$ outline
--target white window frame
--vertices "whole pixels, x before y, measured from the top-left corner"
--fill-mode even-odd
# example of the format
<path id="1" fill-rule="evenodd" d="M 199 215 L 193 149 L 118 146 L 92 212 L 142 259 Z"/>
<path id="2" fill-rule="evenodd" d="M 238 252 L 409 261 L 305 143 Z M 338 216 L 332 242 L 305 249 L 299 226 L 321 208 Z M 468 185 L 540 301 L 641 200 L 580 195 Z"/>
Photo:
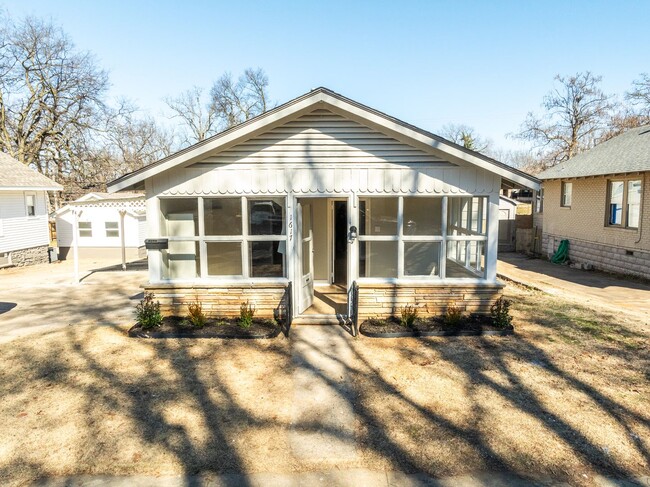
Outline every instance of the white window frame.
<path id="1" fill-rule="evenodd" d="M 34 192 L 27 192 L 24 194 L 25 208 L 25 213 L 26 217 L 31 218 L 33 218 L 37 216 L 36 209 L 37 211 L 37 200 L 36 193 Z M 32 197 L 33 199 L 33 205 L 28 205 L 28 198 L 29 198 Z M 29 210 L 30 206 L 32 206 L 34 214 L 32 215 L 29 214 Z"/>
<path id="2" fill-rule="evenodd" d="M 228 195 L 221 196 L 191 197 L 186 196 L 180 197 L 159 197 L 158 200 L 183 199 L 196 199 L 198 207 L 198 235 L 191 237 L 180 237 L 166 236 L 169 242 L 186 242 L 193 241 L 199 243 L 199 263 L 200 271 L 198 279 L 204 282 L 215 281 L 221 283 L 225 281 L 282 282 L 287 282 L 289 272 L 287 258 L 288 247 L 287 236 L 288 208 L 287 194 L 279 195 L 265 195 L 241 196 L 242 214 L 242 235 L 231 235 L 209 236 L 205 235 L 204 204 L 204 199 L 233 199 L 238 198 Z M 252 200 L 284 199 L 284 218 L 282 235 L 249 235 L 249 220 L 248 205 Z M 251 276 L 249 249 L 249 243 L 262 241 L 286 241 L 283 257 L 283 277 L 255 277 Z M 241 246 L 242 264 L 242 275 L 208 275 L 207 246 L 209 242 L 239 242 Z M 160 282 L 181 282 L 186 280 L 165 278 Z"/>
<path id="3" fill-rule="evenodd" d="M 438 282 L 467 282 L 486 279 L 487 262 L 482 271 L 470 268 L 470 247 L 472 242 L 482 242 L 482 253 L 486 251 L 487 246 L 489 225 L 488 221 L 489 195 L 442 196 L 441 214 L 441 235 L 404 235 L 404 196 L 392 195 L 370 196 L 359 196 L 360 201 L 375 198 L 398 198 L 397 221 L 397 230 L 396 235 L 358 235 L 359 242 L 387 241 L 398 241 L 397 270 L 397 278 L 359 277 L 359 281 L 367 283 L 400 281 L 405 282 L 417 281 Z M 438 266 L 439 271 L 437 276 L 411 276 L 404 273 L 404 242 L 440 242 L 440 248 Z M 475 276 L 452 278 L 446 278 L 446 272 L 447 252 L 448 242 L 465 242 L 465 261 L 464 265 L 468 271 L 473 272 Z M 454 201 L 461 198 L 467 199 L 467 205 L 461 211 L 461 219 L 460 226 L 454 226 L 455 234 L 448 233 L 449 197 Z M 408 195 L 407 197 L 420 198 L 424 201 L 428 198 L 436 198 L 429 195 Z M 471 219 L 471 215 L 480 215 L 481 218 Z M 470 228 L 469 222 L 475 222 L 474 229 Z M 480 256 L 477 260 L 477 267 L 480 263 Z M 360 202 L 357 211 L 360 212 Z"/>
<path id="4" fill-rule="evenodd" d="M 105 221 L 104 223 L 105 237 L 108 238 L 119 238 L 120 236 L 120 227 L 119 222 L 111 221 Z M 108 226 L 109 222 L 111 224 L 116 224 L 115 228 L 109 228 Z M 117 235 L 109 235 L 109 231 L 115 231 Z"/>
<path id="5" fill-rule="evenodd" d="M 92 238 L 93 236 L 93 231 L 92 222 L 88 221 L 79 221 L 78 224 L 78 233 L 79 233 L 78 237 L 81 238 Z M 81 234 L 82 230 L 88 230 L 90 231 L 90 235 L 83 235 Z M 87 228 L 82 228 L 82 225 L 84 225 L 87 224 L 90 226 Z"/>
<path id="6" fill-rule="evenodd" d="M 643 178 L 639 174 L 638 176 L 622 178 L 607 179 L 606 204 L 606 210 L 605 227 L 638 231 L 642 223 L 640 214 L 638 225 L 636 226 L 629 226 L 628 217 L 628 207 L 629 183 L 633 181 L 640 181 L 641 185 L 640 208 L 643 206 L 644 182 Z M 621 208 L 621 223 L 619 224 L 611 223 L 611 196 L 612 183 L 623 183 L 623 190 Z"/>
<path id="7" fill-rule="evenodd" d="M 561 181 L 561 197 L 560 206 L 564 208 L 571 208 L 572 204 L 572 198 L 573 182 Z M 567 193 L 566 188 L 570 189 Z"/>

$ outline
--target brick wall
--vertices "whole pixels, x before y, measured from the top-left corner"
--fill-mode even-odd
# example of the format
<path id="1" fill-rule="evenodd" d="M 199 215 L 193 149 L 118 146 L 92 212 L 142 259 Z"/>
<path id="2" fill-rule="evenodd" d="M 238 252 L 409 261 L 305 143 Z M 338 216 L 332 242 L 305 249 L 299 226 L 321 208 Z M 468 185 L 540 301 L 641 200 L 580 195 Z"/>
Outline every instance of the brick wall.
<path id="1" fill-rule="evenodd" d="M 154 293 L 156 298 L 161 304 L 161 310 L 164 315 L 172 315 L 183 316 L 187 314 L 187 305 L 197 299 L 202 303 L 205 314 L 210 317 L 239 317 L 241 303 L 248 301 L 256 307 L 255 317 L 272 318 L 279 312 L 279 317 L 285 317 L 287 298 L 285 294 L 286 286 L 282 284 L 224 285 L 216 285 L 198 284 L 194 285 L 166 284 L 149 284 L 145 286 L 145 290 Z"/>
<path id="2" fill-rule="evenodd" d="M 590 264 L 596 269 L 611 272 L 650 278 L 650 171 L 639 176 L 642 181 L 642 197 L 641 220 L 639 229 L 630 229 L 611 227 L 606 225 L 608 203 L 607 198 L 608 181 L 617 177 L 596 177 L 566 180 L 573 183 L 571 208 L 560 207 L 561 180 L 544 181 L 544 210 L 542 246 L 542 254 L 551 257 L 562 239 L 568 239 L 570 243 L 569 257 L 572 262 Z"/>
<path id="3" fill-rule="evenodd" d="M 377 317 L 399 316 L 401 307 L 407 305 L 414 305 L 418 307 L 421 316 L 433 316 L 443 314 L 449 304 L 453 302 L 464 312 L 489 313 L 491 305 L 501 295 L 503 284 L 485 285 L 452 285 L 448 284 L 433 286 L 429 284 L 398 285 L 394 284 L 359 284 L 359 319 L 363 320 L 368 318 Z"/>
<path id="4" fill-rule="evenodd" d="M 18 267 L 45 263 L 49 263 L 48 244 L 43 246 L 39 246 L 26 249 L 15 250 L 10 252 L 10 261 L 12 265 Z"/>
<path id="5" fill-rule="evenodd" d="M 572 196 L 572 205 L 569 209 L 560 206 L 561 180 L 544 181 L 544 210 L 543 229 L 546 234 L 578 239 L 626 249 L 650 251 L 650 171 L 638 177 L 643 180 L 642 187 L 642 210 L 640 229 L 625 229 L 606 226 L 607 206 L 607 193 L 608 177 L 598 177 L 566 180 L 573 183 Z"/>

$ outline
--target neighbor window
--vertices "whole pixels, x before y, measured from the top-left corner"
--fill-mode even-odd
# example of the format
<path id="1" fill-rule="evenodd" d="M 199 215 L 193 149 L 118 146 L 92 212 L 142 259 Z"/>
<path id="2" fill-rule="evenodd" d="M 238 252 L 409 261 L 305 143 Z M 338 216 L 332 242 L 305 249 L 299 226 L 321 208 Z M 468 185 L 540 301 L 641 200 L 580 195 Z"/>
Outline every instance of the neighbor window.
<path id="1" fill-rule="evenodd" d="M 638 228 L 640 219 L 641 197 L 642 184 L 641 180 L 631 179 L 632 180 L 609 181 L 608 190 L 608 224 L 611 226 L 619 226 L 629 228 Z"/>
<path id="2" fill-rule="evenodd" d="M 78 223 L 79 227 L 79 237 L 92 237 L 92 223 L 90 222 L 80 222 Z"/>
<path id="3" fill-rule="evenodd" d="M 483 257 L 484 243 L 487 239 L 487 197 L 380 197 L 361 199 L 359 203 L 359 276 L 371 278 L 427 278 L 436 277 L 481 278 L 484 273 Z M 443 215 L 444 200 L 447 199 L 447 214 Z M 443 229 L 443 216 L 446 217 L 447 224 Z M 443 274 L 445 266 L 448 272 Z"/>
<path id="4" fill-rule="evenodd" d="M 119 233 L 118 222 L 105 222 L 105 231 L 106 237 L 119 237 Z"/>
<path id="5" fill-rule="evenodd" d="M 572 201 L 572 183 L 568 182 L 562 182 L 561 187 L 561 207 L 571 207 Z"/>
<path id="6" fill-rule="evenodd" d="M 25 196 L 26 212 L 27 216 L 35 216 L 36 212 L 35 201 L 35 195 L 33 194 L 26 194 Z"/>
<path id="7" fill-rule="evenodd" d="M 280 278 L 286 275 L 285 251 L 286 245 L 286 211 L 285 198 L 249 198 L 235 197 L 211 198 L 195 198 L 161 199 L 161 234 L 169 238 L 169 249 L 163 252 L 163 277 L 170 279 L 187 279 L 212 276 L 238 278 L 269 277 Z"/>

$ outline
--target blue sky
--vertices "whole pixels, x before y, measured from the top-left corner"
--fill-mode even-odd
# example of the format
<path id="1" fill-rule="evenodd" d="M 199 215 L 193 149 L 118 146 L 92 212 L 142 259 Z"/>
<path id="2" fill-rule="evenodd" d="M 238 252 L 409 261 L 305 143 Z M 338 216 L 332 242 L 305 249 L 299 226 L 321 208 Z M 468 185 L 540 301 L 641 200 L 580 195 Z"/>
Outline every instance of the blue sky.
<path id="1" fill-rule="evenodd" d="M 434 132 L 447 123 L 463 123 L 474 127 L 480 135 L 493 139 L 497 146 L 516 148 L 517 144 L 504 136 L 517 130 L 528 111 L 538 109 L 544 94 L 552 88 L 553 76 L 588 70 L 603 76 L 604 91 L 622 94 L 640 73 L 650 71 L 647 41 L 650 2 L 509 1 L 505 2 L 452 1 L 259 1 L 114 1 L 13 0 L 0 3 L 11 16 L 33 15 L 49 18 L 63 27 L 79 48 L 94 52 L 101 65 L 110 72 L 113 96 L 126 96 L 161 119 L 164 106 L 161 99 L 196 85 L 208 88 L 225 70 L 237 74 L 247 67 L 261 67 L 269 74 L 272 99 L 281 103 L 322 85 L 367 105 Z"/>

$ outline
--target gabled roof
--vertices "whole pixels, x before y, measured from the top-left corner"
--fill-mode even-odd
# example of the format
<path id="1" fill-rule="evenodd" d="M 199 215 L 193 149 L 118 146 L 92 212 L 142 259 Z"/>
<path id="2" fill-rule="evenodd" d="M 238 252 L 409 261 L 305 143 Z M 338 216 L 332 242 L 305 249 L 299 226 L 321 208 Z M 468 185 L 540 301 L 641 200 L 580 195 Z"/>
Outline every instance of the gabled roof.
<path id="1" fill-rule="evenodd" d="M 125 209 L 132 215 L 137 216 L 144 214 L 145 202 L 145 195 L 141 193 L 129 192 L 124 192 L 116 194 L 97 192 L 91 192 L 61 207 L 53 213 L 58 216 L 67 212 L 74 208 L 88 207 Z"/>
<path id="2" fill-rule="evenodd" d="M 637 172 L 650 171 L 650 125 L 629 130 L 622 134 L 604 142 L 587 151 L 542 172 L 538 176 L 541 180 L 614 174 L 633 173 Z"/>
<path id="3" fill-rule="evenodd" d="M 121 177 L 108 184 L 108 192 L 113 192 L 142 187 L 142 182 L 148 178 L 177 166 L 193 164 L 208 154 L 244 141 L 297 117 L 319 108 L 325 108 L 334 112 L 351 118 L 405 142 L 435 151 L 451 162 L 468 163 L 495 173 L 517 185 L 533 189 L 539 189 L 540 181 L 533 176 L 476 152 L 467 149 L 443 138 L 356 102 L 332 91 L 321 87 L 262 114 L 254 118 L 151 164 Z"/>
<path id="4" fill-rule="evenodd" d="M 32 190 L 59 191 L 64 190 L 62 186 L 34 170 L 5 153 L 0 152 L 0 190 Z"/>
<path id="5" fill-rule="evenodd" d="M 91 192 L 78 198 L 75 202 L 79 202 L 97 200 L 110 200 L 133 199 L 144 199 L 144 193 L 128 192 L 113 193 L 97 192 Z"/>

